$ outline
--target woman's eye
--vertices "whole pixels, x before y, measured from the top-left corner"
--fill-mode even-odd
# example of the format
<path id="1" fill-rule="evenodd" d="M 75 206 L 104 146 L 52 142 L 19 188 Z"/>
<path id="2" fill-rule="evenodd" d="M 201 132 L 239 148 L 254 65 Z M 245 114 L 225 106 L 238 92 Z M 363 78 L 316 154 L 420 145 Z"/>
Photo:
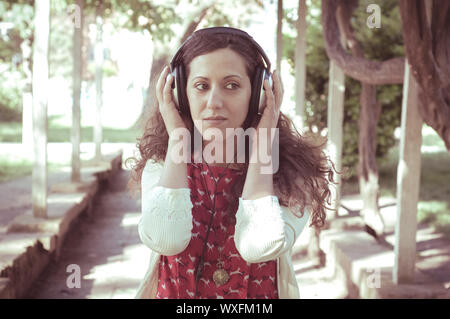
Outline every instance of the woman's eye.
<path id="1" fill-rule="evenodd" d="M 231 83 L 227 84 L 226 88 L 229 89 L 236 89 L 240 86 L 238 84 L 234 83 Z"/>
<path id="2" fill-rule="evenodd" d="M 194 86 L 194 87 L 199 90 L 201 91 L 209 89 L 208 84 L 204 83 L 199 83 Z M 228 83 L 225 87 L 225 88 L 230 90 L 234 90 L 240 87 L 239 86 L 237 83 L 236 83 Z"/>
<path id="3" fill-rule="evenodd" d="M 196 88 L 200 90 L 204 90 L 207 89 L 207 84 L 202 83 L 198 83 L 200 84 L 195 85 L 195 89 Z"/>

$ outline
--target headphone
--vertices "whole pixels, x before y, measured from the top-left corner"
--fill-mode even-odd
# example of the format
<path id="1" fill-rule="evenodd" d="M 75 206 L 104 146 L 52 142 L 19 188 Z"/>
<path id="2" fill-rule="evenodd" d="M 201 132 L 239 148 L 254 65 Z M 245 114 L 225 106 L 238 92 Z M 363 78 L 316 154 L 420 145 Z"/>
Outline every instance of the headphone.
<path id="1" fill-rule="evenodd" d="M 182 61 L 183 49 L 185 45 L 194 35 L 211 34 L 227 34 L 244 38 L 250 42 L 263 59 L 266 65 L 259 65 L 256 67 L 254 76 L 251 80 L 251 95 L 249 105 L 249 111 L 245 122 L 249 127 L 249 122 L 257 114 L 261 115 L 264 109 L 265 104 L 263 103 L 264 91 L 265 89 L 263 85 L 265 78 L 269 81 L 270 88 L 273 89 L 273 84 L 272 75 L 270 71 L 271 64 L 266 54 L 259 44 L 247 33 L 239 29 L 228 27 L 213 27 L 202 29 L 196 31 L 185 40 L 176 53 L 170 63 L 171 74 L 175 77 L 172 83 L 172 89 L 177 89 L 173 91 L 178 110 L 181 115 L 190 116 L 190 110 L 186 91 L 187 79 L 186 69 Z"/>

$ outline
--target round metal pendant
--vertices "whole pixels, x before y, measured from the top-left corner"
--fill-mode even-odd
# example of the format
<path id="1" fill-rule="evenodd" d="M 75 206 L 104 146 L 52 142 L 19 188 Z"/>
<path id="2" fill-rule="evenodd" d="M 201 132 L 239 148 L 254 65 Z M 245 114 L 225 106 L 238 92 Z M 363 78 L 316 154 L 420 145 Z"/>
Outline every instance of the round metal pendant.
<path id="1" fill-rule="evenodd" d="M 229 279 L 229 274 L 223 269 L 221 268 L 214 271 L 213 276 L 213 280 L 218 286 L 223 285 L 227 283 Z"/>

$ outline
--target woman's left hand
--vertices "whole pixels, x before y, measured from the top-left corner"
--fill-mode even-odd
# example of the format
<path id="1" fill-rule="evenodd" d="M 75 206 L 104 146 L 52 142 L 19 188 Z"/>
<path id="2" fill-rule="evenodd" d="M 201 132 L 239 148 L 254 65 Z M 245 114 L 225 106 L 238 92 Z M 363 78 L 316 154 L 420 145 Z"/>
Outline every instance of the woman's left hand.
<path id="1" fill-rule="evenodd" d="M 257 135 L 252 137 L 252 143 L 250 159 L 250 163 L 247 172 L 246 180 L 243 189 L 242 198 L 249 199 L 254 199 L 269 195 L 274 195 L 273 176 L 278 170 L 279 166 L 278 150 L 273 150 L 273 147 L 279 147 L 279 145 L 272 145 L 278 130 L 277 125 L 280 113 L 283 95 L 283 86 L 277 69 L 273 73 L 273 90 L 271 89 L 267 80 L 264 81 L 265 95 L 265 108 L 255 133 Z"/>
<path id="2" fill-rule="evenodd" d="M 256 130 L 258 144 L 266 142 L 270 150 L 271 148 L 274 136 L 272 136 L 272 129 L 277 127 L 283 96 L 284 91 L 280 76 L 278 70 L 275 70 L 272 75 L 273 79 L 273 90 L 271 89 L 267 80 L 264 81 L 265 95 L 265 107 L 261 118 Z M 259 141 L 263 136 L 261 135 L 261 131 L 262 127 L 266 129 L 265 136 L 267 136 L 268 141 Z M 255 143 L 253 147 L 257 147 Z"/>

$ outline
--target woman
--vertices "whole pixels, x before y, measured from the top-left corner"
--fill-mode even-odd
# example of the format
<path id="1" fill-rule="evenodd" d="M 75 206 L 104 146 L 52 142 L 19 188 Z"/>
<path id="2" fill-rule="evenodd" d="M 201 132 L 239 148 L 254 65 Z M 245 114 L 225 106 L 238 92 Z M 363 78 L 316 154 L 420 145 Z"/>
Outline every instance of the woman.
<path id="1" fill-rule="evenodd" d="M 139 234 L 143 243 L 151 249 L 150 265 L 137 293 L 137 298 L 300 298 L 291 259 L 291 249 L 309 219 L 311 225 L 322 226 L 325 218 L 325 206 L 330 196 L 329 183 L 333 181 L 333 173 L 320 147 L 314 146 L 298 133 L 291 121 L 280 110 L 283 94 L 282 82 L 277 71 L 273 71 L 273 87 L 269 81 L 270 65 L 261 49 L 252 38 L 242 31 L 230 28 L 211 28 L 197 31 L 184 43 L 176 55 L 180 69 L 176 69 L 177 80 L 165 67 L 155 87 L 159 106 L 149 119 L 145 132 L 138 145 L 141 157 L 134 169 L 134 182 L 141 183 L 142 199 L 142 214 L 139 224 Z M 252 129 L 251 143 L 245 144 L 244 162 L 238 159 L 237 143 L 226 143 L 238 136 L 231 135 L 227 129 Z M 264 173 L 260 152 L 261 144 L 271 159 L 272 170 L 270 174 Z M 173 159 L 180 149 L 190 151 L 181 162 Z M 201 148 L 191 147 L 197 133 L 202 137 Z M 262 84 L 264 99 L 260 103 L 256 94 Z M 266 74 L 258 85 L 258 73 L 263 69 Z M 190 139 L 183 139 L 180 132 L 190 132 Z M 172 88 L 176 79 L 177 97 L 173 95 Z M 278 135 L 270 135 L 271 129 L 278 129 Z M 261 134 L 266 129 L 267 135 Z"/>

